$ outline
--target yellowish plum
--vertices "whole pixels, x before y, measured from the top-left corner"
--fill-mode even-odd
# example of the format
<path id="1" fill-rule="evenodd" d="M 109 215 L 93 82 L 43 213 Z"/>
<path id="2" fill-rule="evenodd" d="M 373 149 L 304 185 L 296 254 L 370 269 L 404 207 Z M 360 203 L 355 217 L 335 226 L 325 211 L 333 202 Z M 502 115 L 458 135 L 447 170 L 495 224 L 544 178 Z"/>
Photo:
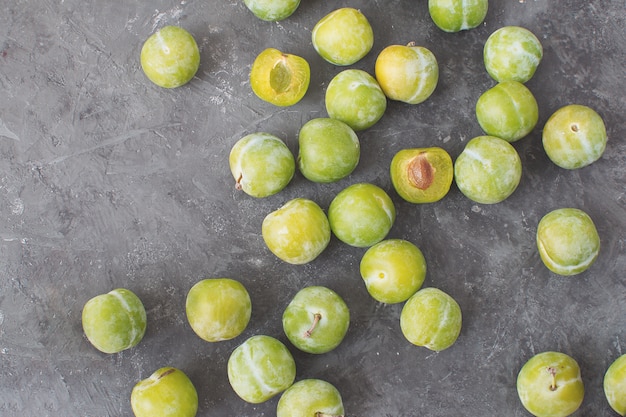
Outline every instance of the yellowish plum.
<path id="1" fill-rule="evenodd" d="M 237 395 L 245 401 L 253 404 L 262 403 L 279 394 L 291 386 L 295 380 L 296 372 L 296 365 L 293 357 L 285 345 L 277 339 L 266 335 L 257 335 L 251 337 L 234 349 L 229 358 L 227 368 L 229 382 Z"/>
<path id="2" fill-rule="evenodd" d="M 130 400 L 133 413 L 137 417 L 195 417 L 198 407 L 198 397 L 196 389 L 192 382 L 185 373 L 178 369 L 171 367 L 164 367 L 157 370 L 147 378 L 139 382 L 133 387 Z"/>
<path id="3" fill-rule="evenodd" d="M 537 417 L 567 417 L 576 411 L 582 403 L 584 395 L 584 387 L 578 364 L 573 358 L 563 353 L 549 351 L 537 354 L 527 361 L 520 370 L 517 379 L 517 390 L 522 405 L 532 414 Z"/>
<path id="4" fill-rule="evenodd" d="M 607 401 L 613 410 L 621 416 L 626 416 L 626 354 L 624 354 L 619 357 L 610 365 L 605 374 L 603 381 L 603 387 Z"/>
<path id="5" fill-rule="evenodd" d="M 369 248 L 361 258 L 360 267 L 360 272 L 370 295 L 379 302 L 390 304 L 404 302 L 416 292 L 423 284 L 426 274 L 426 261 L 420 249 L 411 242 L 401 239 L 386 239 Z"/>
<path id="6" fill-rule="evenodd" d="M 441 351 L 450 347 L 456 342 L 462 327 L 462 313 L 459 305 L 450 295 L 436 288 L 424 288 L 419 290 L 407 300 L 401 312 L 400 321 L 401 330 L 406 339 L 414 345 L 421 346 L 434 351 Z"/>
<path id="7" fill-rule="evenodd" d="M 582 210 L 575 208 L 560 208 L 550 212 L 541 219 L 538 225 L 536 238 L 539 254 L 545 266 L 553 272 L 565 276 L 575 275 L 585 271 L 596 261 L 600 250 L 600 238 L 594 223 L 590 216 Z"/>
<path id="8" fill-rule="evenodd" d="M 213 278 L 202 280 L 196 283 L 189 291 L 186 298 L 186 314 L 189 324 L 197 335 L 204 340 L 211 342 L 215 342 L 232 339 L 242 333 L 247 326 L 251 316 L 251 300 L 247 290 L 240 282 L 229 278 Z"/>
<path id="9" fill-rule="evenodd" d="M 303 58 L 299 56 L 282 52 L 274 48 L 267 48 L 257 56 L 251 68 L 250 77 L 250 82 L 252 90 L 260 99 L 281 107 L 291 106 L 299 102 L 307 92 L 310 81 L 310 68 L 308 62 Z"/>
<path id="10" fill-rule="evenodd" d="M 488 8 L 488 0 L 428 0 L 428 7 L 430 16 L 437 27 L 446 32 L 452 33 L 472 29 L 480 25 L 484 20 L 486 16 Z"/>
<path id="11" fill-rule="evenodd" d="M 427 48 L 410 43 L 406 45 L 391 45 L 383 49 L 378 56 L 375 63 L 375 76 L 383 91 L 389 99 L 404 102 L 410 104 L 418 104 L 423 102 L 431 96 L 437 86 L 439 75 L 439 69 L 437 61 L 433 53 Z"/>
<path id="12" fill-rule="evenodd" d="M 400 197 L 411 203 L 432 203 L 440 200 L 449 192 L 453 179 L 454 171 L 452 159 L 446 150 L 438 147 L 414 148 L 400 150 L 394 155 L 390 167 L 390 173 L 393 186 Z"/>
<path id="13" fill-rule="evenodd" d="M 297 198 L 289 201 L 278 209 L 268 214 L 262 222 L 262 236 L 269 250 L 280 259 L 291 264 L 301 265 L 312 261 L 320 255 L 330 242 L 331 231 L 328 218 L 318 204 L 311 200 L 303 198 Z"/>
<path id="14" fill-rule="evenodd" d="M 338 390 L 331 384 L 325 381 L 318 379 L 305 379 L 295 383 L 284 392 L 278 402 L 276 417 L 343 417 L 344 413 L 344 408 L 342 398 Z"/>

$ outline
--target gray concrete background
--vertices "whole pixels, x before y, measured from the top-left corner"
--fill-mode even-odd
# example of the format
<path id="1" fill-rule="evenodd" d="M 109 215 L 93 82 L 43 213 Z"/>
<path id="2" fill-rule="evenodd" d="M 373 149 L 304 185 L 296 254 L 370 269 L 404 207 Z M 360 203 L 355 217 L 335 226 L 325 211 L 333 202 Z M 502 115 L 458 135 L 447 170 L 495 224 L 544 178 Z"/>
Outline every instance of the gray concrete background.
<path id="1" fill-rule="evenodd" d="M 348 416 L 526 416 L 514 387 L 520 366 L 535 353 L 554 349 L 573 356 L 579 363 L 587 394 L 577 416 L 612 416 L 602 390 L 602 378 L 609 364 L 626 350 L 626 174 L 625 115 L 626 107 L 626 6 L 623 0 L 492 0 L 486 20 L 479 28 L 456 34 L 443 33 L 430 21 L 426 1 L 303 0 L 297 12 L 285 21 L 270 24 L 253 17 L 241 0 L 39 1 L 3 1 L 0 32 L 0 416 L 132 416 L 128 398 L 134 384 L 161 366 L 172 365 L 186 371 L 199 392 L 201 416 L 273 416 L 278 397 L 259 405 L 245 404 L 230 388 L 225 370 L 231 349 L 253 334 L 268 334 L 285 341 L 280 320 L 284 306 L 305 285 L 326 285 L 339 293 L 351 308 L 351 326 L 343 343 L 333 352 L 319 356 L 300 353 L 288 344 L 297 362 L 297 378 L 325 378 L 341 391 Z M 236 191 L 226 160 L 232 144 L 248 133 L 265 130 L 283 138 L 296 155 L 298 128 L 309 119 L 326 116 L 323 100 L 327 83 L 342 69 L 326 63 L 314 52 L 310 38 L 313 26 L 321 16 L 341 6 L 359 7 L 372 23 L 376 43 L 368 56 L 353 66 L 372 73 L 376 56 L 386 45 L 413 41 L 434 51 L 440 66 L 440 80 L 433 97 L 415 106 L 391 102 L 381 122 L 359 134 L 363 156 L 353 175 L 335 184 L 313 184 L 298 174 L 282 193 L 259 201 Z M 425 286 L 439 287 L 457 299 L 464 314 L 463 330 L 455 346 L 438 354 L 409 344 L 398 328 L 401 306 L 376 303 L 366 292 L 357 268 L 364 249 L 348 247 L 334 238 L 325 252 L 309 265 L 295 266 L 281 262 L 265 248 L 259 229 L 265 215 L 293 197 L 309 197 L 326 209 L 335 194 L 351 183 L 369 181 L 386 189 L 396 204 L 398 218 L 389 236 L 410 240 L 421 248 L 429 265 Z M 510 199 L 495 205 L 474 204 L 453 187 L 441 202 L 418 206 L 401 201 L 391 186 L 387 167 L 396 151 L 408 147 L 441 146 L 456 158 L 470 138 L 482 134 L 473 112 L 477 96 L 494 84 L 482 65 L 482 46 L 490 33 L 504 25 L 521 25 L 533 31 L 544 45 L 544 59 L 529 86 L 540 106 L 540 121 L 532 134 L 514 144 L 523 162 L 523 179 Z M 536 223 L 549 210 L 567 206 L 582 208 L 594 219 L 603 243 L 599 260 L 586 272 L 570 279 L 552 274 L 542 265 L 535 246 Z M 187 324 L 183 306 L 188 289 L 201 278 L 225 276 L 242 281 L 252 295 L 253 313 L 248 329 L 235 340 L 211 344 L 198 339 Z M 570 103 L 586 104 L 602 114 L 610 137 L 604 156 L 591 166 L 571 172 L 549 162 L 541 145 L 541 128 L 553 110 Z M 83 336 L 80 318 L 83 305 L 89 298 L 117 287 L 130 288 L 142 298 L 148 313 L 148 331 L 138 347 L 113 356 L 100 353 Z M 143 75 L 137 58 L 144 39 L 166 24 L 181 25 L 193 34 L 201 49 L 201 68 L 190 84 L 172 91 L 153 86 Z M 290 108 L 278 108 L 258 100 L 249 87 L 248 73 L 254 57 L 268 46 L 306 57 L 312 68 L 311 86 L 303 101 Z"/>

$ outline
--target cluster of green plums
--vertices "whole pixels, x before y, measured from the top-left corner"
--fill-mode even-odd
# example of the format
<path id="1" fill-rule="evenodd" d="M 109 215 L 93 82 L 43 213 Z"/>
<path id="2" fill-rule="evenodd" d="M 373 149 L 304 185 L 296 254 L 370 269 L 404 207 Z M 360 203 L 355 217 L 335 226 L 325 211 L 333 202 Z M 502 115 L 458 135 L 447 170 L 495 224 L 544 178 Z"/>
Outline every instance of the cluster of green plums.
<path id="1" fill-rule="evenodd" d="M 396 208 L 386 191 L 372 183 L 357 183 L 346 187 L 335 196 L 326 211 L 310 199 L 294 198 L 266 216 L 260 232 L 269 251 L 285 262 L 299 266 L 313 261 L 327 248 L 332 234 L 345 244 L 366 249 L 358 266 L 366 289 L 375 301 L 389 304 L 404 303 L 399 320 L 402 333 L 410 343 L 439 352 L 453 345 L 459 336 L 462 324 L 461 306 L 449 295 L 438 288 L 422 288 L 426 273 L 426 260 L 418 247 L 406 240 L 386 238 L 396 219 Z M 265 131 L 249 134 L 234 143 L 228 159 L 236 188 L 257 199 L 280 193 L 290 182 L 298 169 L 310 182 L 329 183 L 348 177 L 357 167 L 361 153 L 357 132 L 370 128 L 382 118 L 389 99 L 413 105 L 426 101 L 436 89 L 439 73 L 436 56 L 427 48 L 412 43 L 386 46 L 377 57 L 373 73 L 346 67 L 328 83 L 324 100 L 328 117 L 309 120 L 298 133 L 298 154 L 296 158 L 283 140 Z M 533 77 L 544 53 L 536 35 L 522 27 L 505 26 L 490 34 L 483 49 L 485 69 L 496 84 L 479 96 L 475 105 L 476 119 L 485 134 L 471 139 L 455 161 L 440 147 L 402 149 L 395 154 L 390 167 L 391 184 L 401 198 L 411 203 L 432 203 L 443 199 L 454 181 L 463 195 L 480 204 L 498 204 L 512 195 L 521 180 L 522 164 L 513 143 L 530 134 L 537 126 L 539 110 L 535 98 L 525 83 Z M 279 394 L 277 417 L 341 416 L 345 412 L 339 391 L 328 382 L 317 379 L 296 380 L 296 364 L 287 346 L 269 335 L 254 335 L 232 350 L 227 366 L 229 382 L 238 396 L 249 403 L 261 403 Z M 312 286 L 301 289 L 284 309 L 282 320 L 285 336 L 297 348 L 312 355 L 330 352 L 342 342 L 350 326 L 350 310 L 339 294 L 326 287 Z M 209 278 L 196 283 L 187 294 L 185 309 L 189 325 L 197 336 L 211 343 L 237 338 L 249 325 L 253 303 L 243 283 L 230 278 Z M 577 363 L 571 358 L 556 351 L 534 356 L 519 372 L 517 386 L 522 404 L 536 416 L 566 416 L 580 407 L 584 391 Z M 574 275 L 587 270 L 599 255 L 600 240 L 594 224 L 588 214 L 575 208 L 560 208 L 547 213 L 538 223 L 536 243 L 545 266 L 558 275 Z M 555 111 L 543 127 L 542 142 L 549 159 L 563 169 L 583 168 L 601 158 L 608 139 L 602 118 L 591 108 L 571 103 Z M 103 353 L 116 353 L 136 346 L 144 336 L 148 318 L 141 300 L 130 290 L 119 288 L 88 300 L 82 311 L 82 323 L 86 338 Z M 199 70 L 200 51 L 192 35 L 180 26 L 165 26 L 149 37 L 141 48 L 140 63 L 146 77 L 160 88 L 177 88 L 190 82 Z M 312 44 L 319 56 L 335 66 L 348 67 L 368 55 L 374 43 L 374 32 L 362 11 L 344 6 L 321 18 L 312 29 Z M 250 69 L 250 86 L 256 97 L 280 107 L 298 104 L 309 88 L 311 68 L 305 59 L 268 47 L 257 56 Z M 181 370 L 166 366 L 136 384 L 131 393 L 131 406 L 136 416 L 196 416 L 199 396 L 192 382 Z M 488 0 L 428 0 L 428 11 L 435 25 L 445 32 L 457 32 L 477 27 L 486 19 Z M 626 414 L 626 355 L 617 359 L 606 371 L 604 389 L 611 407 L 622 415 Z M 295 13 L 301 0 L 242 0 L 257 18 L 271 22 L 283 20 Z"/>

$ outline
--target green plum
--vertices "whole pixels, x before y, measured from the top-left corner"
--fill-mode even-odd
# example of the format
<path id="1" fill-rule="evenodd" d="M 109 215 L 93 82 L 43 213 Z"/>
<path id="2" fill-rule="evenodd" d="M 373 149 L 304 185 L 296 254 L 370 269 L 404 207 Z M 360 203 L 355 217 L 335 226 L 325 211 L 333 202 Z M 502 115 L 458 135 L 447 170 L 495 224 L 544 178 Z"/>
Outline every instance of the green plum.
<path id="1" fill-rule="evenodd" d="M 270 21 L 274 22 L 283 20 L 292 15 L 296 11 L 300 4 L 300 0 L 244 0 L 244 3 L 249 10 L 258 18 L 265 21 Z"/>
<path id="2" fill-rule="evenodd" d="M 402 149 L 395 154 L 390 165 L 390 174 L 393 186 L 400 197 L 411 203 L 432 203 L 440 200 L 449 192 L 453 179 L 453 162 L 447 151 L 438 147 L 418 148 Z"/>
<path id="3" fill-rule="evenodd" d="M 411 242 L 401 239 L 386 239 L 372 246 L 363 255 L 360 264 L 360 273 L 371 296 L 379 302 L 390 304 L 404 302 L 416 292 L 423 284 L 426 274 L 426 261 L 420 249 Z"/>
<path id="4" fill-rule="evenodd" d="M 279 208 L 266 216 L 262 223 L 262 236 L 269 250 L 280 259 L 288 263 L 298 265 L 310 262 L 317 258 L 330 243 L 331 231 L 327 216 L 317 203 L 311 200 L 303 198 L 296 198 L 289 201 Z"/>
<path id="5" fill-rule="evenodd" d="M 475 28 L 481 24 L 485 19 L 488 9 L 488 0 L 428 0 L 428 8 L 430 16 L 437 27 L 446 32 L 452 33 Z"/>
<path id="6" fill-rule="evenodd" d="M 186 314 L 189 324 L 197 335 L 204 340 L 214 342 L 232 339 L 242 333 L 249 323 L 252 308 L 250 296 L 244 285 L 237 281 L 229 278 L 213 278 L 202 280 L 193 285 L 186 296 Z"/>
<path id="7" fill-rule="evenodd" d="M 338 390 L 331 383 L 318 379 L 305 379 L 296 382 L 283 393 L 280 398 L 277 405 L 276 417 L 343 417 L 344 411 L 343 400 Z"/>
<path id="8" fill-rule="evenodd" d="M 141 300 L 132 291 L 122 288 L 117 288 L 105 294 L 101 294 L 87 301 L 82 310 L 82 326 L 87 338 L 94 347 L 105 353 L 117 353 L 135 346 L 143 339 L 147 325 L 147 315 Z"/>
<path id="9" fill-rule="evenodd" d="M 299 142 L 299 151 L 297 162 L 299 169 L 306 178 L 314 182 L 325 183 L 335 182 L 351 174 L 358 164 L 360 157 L 360 143 L 357 135 L 352 128 L 340 120 L 328 118 L 316 118 L 305 123 L 300 129 L 298 138 Z"/>
<path id="10" fill-rule="evenodd" d="M 546 153 L 550 160 L 560 167 L 567 169 L 575 169 L 584 167 L 598 160 L 604 153 L 607 142 L 607 133 L 603 118 L 594 110 L 584 105 L 571 104 L 560 108 L 552 114 L 545 124 L 542 135 L 542 142 Z"/>
<path id="11" fill-rule="evenodd" d="M 606 398 L 611 408 L 621 416 L 626 416 L 626 354 L 624 354 L 619 357 L 610 365 L 605 374 L 603 380 L 603 387 Z"/>
<path id="12" fill-rule="evenodd" d="M 560 208 L 550 212 L 541 219 L 538 225 L 536 239 L 539 253 L 543 262 L 549 270 L 560 275 L 569 276 L 581 273 L 588 269 L 598 257 L 600 248 L 600 239 L 593 221 L 587 213 L 577 208 Z"/>
<path id="13" fill-rule="evenodd" d="M 523 84 L 517 81 L 503 81 L 481 94 L 476 104 L 476 116 L 480 126 L 487 135 L 494 136 L 513 142 L 527 136 L 534 128 L 538 121 L 539 111 L 537 102 L 531 91 Z"/>
<path id="14" fill-rule="evenodd" d="M 199 68 L 200 54 L 196 41 L 190 33 L 181 27 L 173 26 L 166 26 L 150 36 L 143 44 L 140 55 L 141 66 L 146 76 L 155 84 L 164 88 L 176 88 L 189 82 L 194 76 Z"/>
<path id="15" fill-rule="evenodd" d="M 348 330 L 350 319 L 349 309 L 344 301 L 337 293 L 330 289 L 322 286 L 310 286 L 302 289 L 295 295 L 284 311 L 282 321 L 284 331 L 291 343 L 299 349 L 307 353 L 320 354 L 328 352 L 336 348 L 343 340 Z"/>
<path id="16" fill-rule="evenodd" d="M 522 167 L 521 160 L 515 148 L 508 142 L 503 139 L 491 136 L 479 136 L 469 141 L 454 163 L 454 179 L 460 191 L 471 200 L 483 204 L 492 204 L 502 202 L 513 193 L 521 181 Z"/>
<path id="17" fill-rule="evenodd" d="M 418 104 L 423 102 L 431 96 L 437 85 L 439 77 L 439 67 L 435 56 L 428 48 L 417 46 L 413 42 L 406 45 L 389 45 L 379 53 L 375 63 L 375 73 L 376 79 L 385 94 L 389 99 L 411 104 Z"/>
<path id="18" fill-rule="evenodd" d="M 524 83 L 531 79 L 540 63 L 543 56 L 543 48 L 538 38 L 529 30 L 525 28 L 517 26 L 506 26 L 500 28 L 492 33 L 485 43 L 483 50 L 483 58 L 485 67 L 489 75 L 495 80 L 499 82 L 506 81 L 515 81 Z"/>
<path id="19" fill-rule="evenodd" d="M 239 397 L 247 402 L 256 404 L 264 402 L 287 389 L 293 384 L 296 374 L 296 365 L 292 355 L 284 344 L 277 339 L 266 335 L 257 335 L 251 337 L 234 349 L 228 360 L 227 368 L 228 378 L 232 388 Z"/>
<path id="20" fill-rule="evenodd" d="M 408 341 L 417 346 L 421 346 L 433 351 L 442 351 L 452 346 L 459 337 L 462 326 L 462 314 L 459 304 L 448 294 L 438 288 L 422 288 L 408 299 L 402 309 L 400 319 L 401 331 Z"/>
<path id="21" fill-rule="evenodd" d="M 253 197 L 261 198 L 276 194 L 285 188 L 294 176 L 296 167 L 294 156 L 285 143 L 279 138 L 269 133 L 257 132 L 246 136 L 238 140 L 232 148 L 229 157 L 230 170 L 236 182 L 235 187 Z"/>
<path id="22" fill-rule="evenodd" d="M 339 240 L 352 246 L 359 247 L 366 247 L 374 245 L 384 239 L 391 229 L 395 221 L 396 215 L 395 207 L 390 197 L 382 188 L 370 183 L 358 183 L 349 186 L 340 191 L 331 201 L 328 211 L 328 218 L 331 230 Z"/>
<path id="23" fill-rule="evenodd" d="M 372 126 L 382 118 L 387 106 L 387 98 L 375 78 L 365 71 L 357 69 L 346 69 L 335 75 L 328 84 L 325 96 L 325 104 L 328 115 L 332 118 L 343 121 L 355 131 L 361 131 Z"/>
<path id="24" fill-rule="evenodd" d="M 374 41 L 374 36 L 372 28 L 369 22 L 362 12 L 354 8 L 344 7 L 335 10 L 325 16 L 317 22 L 312 31 L 312 39 L 313 47 L 323 59 L 337 66 L 345 66 L 354 64 L 365 56 L 372 48 Z"/>
<path id="25" fill-rule="evenodd" d="M 130 403 L 135 417 L 193 417 L 197 414 L 198 404 L 198 397 L 197 392 L 192 382 L 185 373 L 178 369 L 171 367 L 164 367 L 157 370 L 149 377 L 137 383 L 132 389 Z"/>
<path id="26" fill-rule="evenodd" d="M 547 351 L 535 355 L 524 364 L 517 377 L 517 391 L 522 404 L 530 413 L 537 417 L 567 417 L 576 411 L 582 403 L 584 395 L 584 387 L 578 364 L 572 357 L 560 352 Z"/>

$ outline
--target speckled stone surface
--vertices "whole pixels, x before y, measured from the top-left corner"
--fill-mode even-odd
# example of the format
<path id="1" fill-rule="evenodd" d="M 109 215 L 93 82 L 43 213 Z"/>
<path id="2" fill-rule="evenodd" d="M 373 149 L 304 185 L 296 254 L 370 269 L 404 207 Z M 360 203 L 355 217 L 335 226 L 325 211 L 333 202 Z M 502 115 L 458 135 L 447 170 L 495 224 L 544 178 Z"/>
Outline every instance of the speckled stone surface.
<path id="1" fill-rule="evenodd" d="M 343 297 L 351 310 L 351 326 L 341 346 L 324 355 L 303 354 L 288 344 L 297 362 L 297 379 L 322 378 L 334 384 L 342 393 L 347 416 L 528 416 L 517 397 L 515 383 L 518 370 L 533 354 L 548 350 L 567 352 L 578 361 L 587 393 L 577 416 L 613 416 L 602 391 L 602 377 L 611 362 L 626 351 L 626 30 L 626 5 L 623 0 L 493 0 L 483 26 L 456 34 L 441 32 L 430 19 L 426 1 L 305 0 L 291 17 L 276 24 L 255 19 L 241 0 L 125 1 L 5 1 L 0 16 L 0 416 L 132 416 L 129 399 L 133 384 L 164 365 L 184 369 L 199 391 L 199 416 L 273 416 L 278 397 L 257 405 L 244 403 L 229 386 L 225 367 L 231 351 L 249 335 L 269 334 L 287 343 L 280 324 L 283 309 L 298 290 L 307 285 L 327 285 Z M 440 80 L 434 94 L 419 106 L 390 102 L 380 122 L 359 134 L 363 154 L 354 174 L 334 184 L 313 184 L 298 173 L 283 192 L 258 200 L 235 190 L 227 155 L 238 138 L 260 130 L 280 136 L 296 155 L 298 129 L 309 119 L 326 116 L 323 92 L 333 76 L 343 69 L 322 61 L 311 45 L 311 29 L 322 16 L 343 5 L 359 8 L 371 22 L 375 36 L 373 51 L 352 67 L 373 73 L 375 58 L 386 45 L 412 42 L 429 48 L 439 60 Z M 260 232 L 264 216 L 295 196 L 313 199 L 325 210 L 338 191 L 355 182 L 371 182 L 386 190 L 396 205 L 397 219 L 388 237 L 404 238 L 421 247 L 429 268 L 424 286 L 440 288 L 456 298 L 463 312 L 463 330 L 454 346 L 437 354 L 408 343 L 399 330 L 400 305 L 376 303 L 367 292 L 357 268 L 365 249 L 349 247 L 334 238 L 319 258 L 300 267 L 281 262 L 265 247 Z M 505 25 L 522 25 L 535 33 L 544 46 L 544 59 L 528 85 L 540 105 L 539 123 L 530 135 L 515 143 L 523 164 L 523 177 L 516 192 L 502 203 L 481 206 L 464 197 L 454 185 L 447 196 L 436 204 L 416 205 L 402 201 L 392 188 L 388 169 L 393 155 L 402 148 L 440 146 L 456 158 L 471 138 L 482 134 L 473 111 L 478 96 L 494 84 L 483 67 L 482 46 L 491 32 Z M 565 206 L 581 208 L 593 218 L 601 238 L 601 256 L 587 272 L 571 278 L 554 275 L 541 263 L 535 244 L 536 224 L 547 211 Z M 235 340 L 208 344 L 195 335 L 186 321 L 184 305 L 186 293 L 200 278 L 227 277 L 240 280 L 250 292 L 254 309 L 248 329 Z M 81 329 L 81 308 L 89 298 L 117 287 L 131 288 L 144 302 L 148 317 L 148 331 L 139 346 L 110 356 L 90 346 Z M 604 118 L 609 138 L 604 156 L 592 165 L 572 172 L 550 163 L 541 145 L 542 126 L 555 109 L 573 103 L 589 105 Z M 201 49 L 201 69 L 188 85 L 169 91 L 152 85 L 142 73 L 138 58 L 143 41 L 159 27 L 178 24 L 193 33 Z M 268 46 L 302 56 L 312 65 L 312 81 L 306 97 L 294 107 L 278 108 L 259 100 L 251 91 L 247 74 L 256 55 Z"/>

